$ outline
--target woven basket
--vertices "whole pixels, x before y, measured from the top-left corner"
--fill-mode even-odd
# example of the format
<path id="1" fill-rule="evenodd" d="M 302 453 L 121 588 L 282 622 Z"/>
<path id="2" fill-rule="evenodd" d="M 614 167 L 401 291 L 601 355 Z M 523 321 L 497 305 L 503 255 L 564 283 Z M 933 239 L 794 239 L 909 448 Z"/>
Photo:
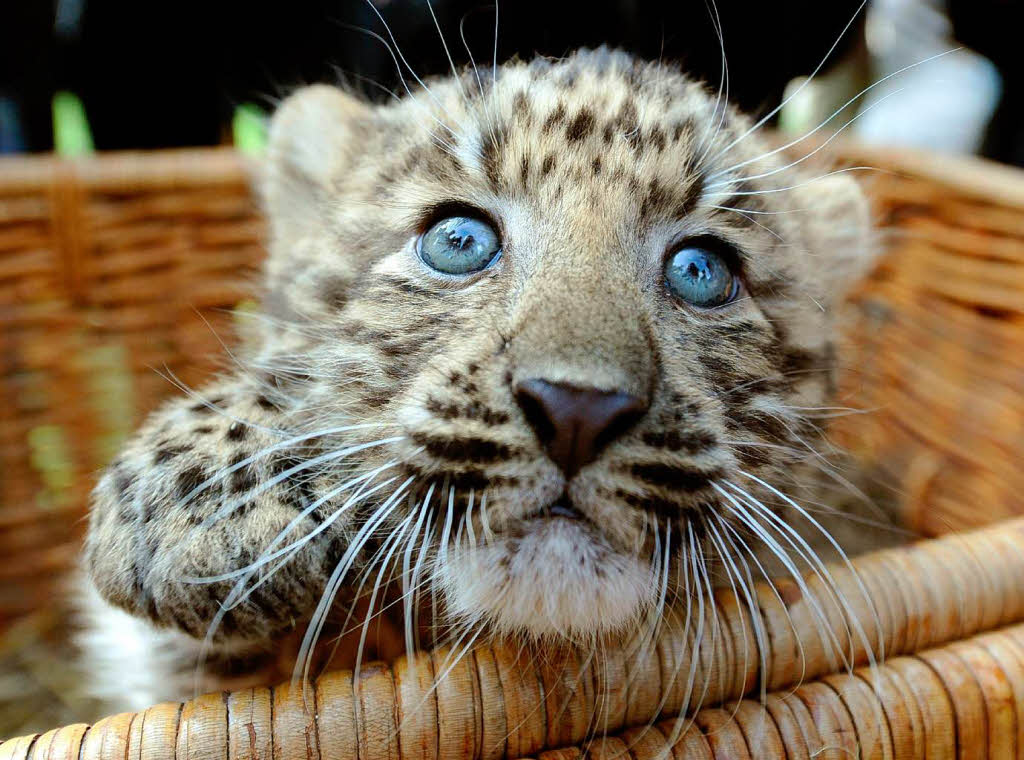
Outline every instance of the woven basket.
<path id="1" fill-rule="evenodd" d="M 190 384 L 200 382 L 221 350 L 218 337 L 230 338 L 229 311 L 246 297 L 248 281 L 261 256 L 262 224 L 251 195 L 246 167 L 232 151 L 209 150 L 152 154 L 121 154 L 74 162 L 42 158 L 0 159 L 0 557 L 10 558 L 0 563 L 0 626 L 53 597 L 53 589 L 76 555 L 89 490 L 97 470 L 112 457 L 122 440 L 160 400 L 175 392 L 170 375 Z"/>
<path id="2" fill-rule="evenodd" d="M 885 231 L 886 256 L 852 299 L 858 316 L 850 331 L 842 396 L 868 412 L 841 419 L 834 436 L 869 466 L 886 472 L 899 485 L 906 524 L 933 537 L 1003 520 L 1002 528 L 928 544 L 903 564 L 905 549 L 861 564 L 887 610 L 884 653 L 919 655 L 891 660 L 881 669 L 834 677 L 834 659 L 822 655 L 805 675 L 822 677 L 793 691 L 793 666 L 776 659 L 767 673 L 731 672 L 727 651 L 707 653 L 708 660 L 731 674 L 714 698 L 725 707 L 703 710 L 672 749 L 677 757 L 849 757 L 849 746 L 876 747 L 880 757 L 968 756 L 1011 757 L 1024 752 L 1024 628 L 1024 579 L 1022 526 L 1012 518 L 1024 510 L 1024 222 L 1024 174 L 979 162 L 845 147 L 841 158 L 886 169 L 866 181 Z M 176 389 L 170 378 L 197 385 L 233 332 L 230 311 L 244 302 L 261 255 L 262 224 L 250 193 L 248 166 L 231 151 L 200 151 L 105 156 L 73 163 L 44 158 L 0 160 L 0 558 L 0 627 L 48 602 L 74 558 L 91 478 L 149 409 Z M 326 675 L 313 689 L 316 709 L 288 688 L 252 690 L 165 707 L 0 744 L 0 757 L 165 757 L 209 757 L 242 756 L 371 758 L 417 755 L 456 760 L 544 753 L 547 760 L 575 757 L 591 702 L 574 708 L 577 722 L 535 724 L 550 687 L 507 660 L 513 653 L 480 649 L 471 672 L 453 672 L 449 686 L 417 720 L 392 723 L 429 679 L 430 655 L 408 664 L 371 667 L 354 679 L 346 673 Z M 615 756 L 628 746 L 635 760 L 654 758 L 674 737 L 668 724 L 642 734 L 633 731 L 586 746 L 591 757 Z M 659 717 L 654 692 L 631 702 L 601 728 L 612 732 Z M 761 676 L 773 695 L 764 703 L 738 701 Z M 494 730 L 510 735 L 498 753 L 487 739 Z M 668 640 L 663 651 L 685 651 Z M 748 630 L 742 619 L 728 630 Z"/>

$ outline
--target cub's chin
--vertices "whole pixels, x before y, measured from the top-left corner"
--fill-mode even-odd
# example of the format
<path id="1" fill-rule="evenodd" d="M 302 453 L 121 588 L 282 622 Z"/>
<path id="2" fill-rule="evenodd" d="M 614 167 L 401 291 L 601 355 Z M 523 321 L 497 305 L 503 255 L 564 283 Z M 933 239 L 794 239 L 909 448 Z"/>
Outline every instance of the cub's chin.
<path id="1" fill-rule="evenodd" d="M 452 620 L 483 624 L 496 633 L 584 643 L 603 635 L 629 632 L 656 601 L 657 585 L 649 563 L 612 548 L 595 527 L 587 521 L 556 515 L 548 515 L 525 521 L 512 535 L 496 535 L 483 545 L 450 552 L 438 572 Z"/>

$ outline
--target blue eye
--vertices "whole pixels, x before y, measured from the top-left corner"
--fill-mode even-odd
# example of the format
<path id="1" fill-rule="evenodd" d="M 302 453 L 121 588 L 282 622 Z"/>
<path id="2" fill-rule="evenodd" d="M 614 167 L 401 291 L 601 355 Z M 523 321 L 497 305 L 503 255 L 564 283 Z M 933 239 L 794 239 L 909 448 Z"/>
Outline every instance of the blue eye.
<path id="1" fill-rule="evenodd" d="M 489 223 L 477 218 L 462 216 L 452 216 L 437 222 L 419 240 L 419 256 L 429 267 L 444 273 L 458 275 L 480 271 L 489 265 L 500 252 L 501 242 L 495 229 Z"/>
<path id="2" fill-rule="evenodd" d="M 738 290 L 738 280 L 724 257 L 720 254 L 695 242 L 688 243 L 668 258 L 665 270 L 666 282 L 669 289 L 675 296 L 695 306 L 707 308 L 722 305 L 734 299 Z"/>

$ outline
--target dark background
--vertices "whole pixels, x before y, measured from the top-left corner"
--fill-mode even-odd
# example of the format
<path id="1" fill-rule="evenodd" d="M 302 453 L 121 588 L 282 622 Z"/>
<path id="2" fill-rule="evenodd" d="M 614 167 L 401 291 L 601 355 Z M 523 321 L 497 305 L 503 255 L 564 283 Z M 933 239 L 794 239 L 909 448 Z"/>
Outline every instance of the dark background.
<path id="1" fill-rule="evenodd" d="M 344 78 L 373 97 L 388 97 L 370 81 L 391 89 L 398 87 L 393 60 L 383 44 L 352 26 L 387 34 L 366 0 L 290 0 L 286 2 L 99 0 L 7 0 L 0 9 L 0 95 L 14 100 L 21 114 L 21 148 L 42 151 L 51 148 L 50 100 L 55 90 L 70 90 L 83 98 L 97 149 L 151 148 L 224 142 L 226 125 L 236 104 L 253 100 L 271 108 L 274 100 L 299 84 Z M 605 43 L 626 48 L 645 57 L 677 61 L 714 84 L 719 81 L 720 53 L 707 5 L 701 0 L 661 3 L 638 0 L 505 0 L 500 6 L 498 61 L 515 54 L 559 56 L 576 47 Z M 732 99 L 751 112 L 773 108 L 790 78 L 812 71 L 860 4 L 850 0 L 759 2 L 717 0 L 730 68 Z M 1004 95 L 983 152 L 1002 161 L 1024 164 L 1020 40 L 1024 14 L 1017 0 L 955 0 L 948 5 L 956 38 L 995 61 L 1004 79 Z M 376 6 L 388 21 L 408 61 L 420 75 L 444 73 L 449 66 L 425 0 L 378 0 Z M 494 39 L 493 5 L 467 0 L 435 0 L 433 6 L 457 63 L 469 61 L 459 36 L 460 22 L 478 63 L 491 61 Z M 863 12 L 830 60 L 838 60 L 863 44 Z"/>

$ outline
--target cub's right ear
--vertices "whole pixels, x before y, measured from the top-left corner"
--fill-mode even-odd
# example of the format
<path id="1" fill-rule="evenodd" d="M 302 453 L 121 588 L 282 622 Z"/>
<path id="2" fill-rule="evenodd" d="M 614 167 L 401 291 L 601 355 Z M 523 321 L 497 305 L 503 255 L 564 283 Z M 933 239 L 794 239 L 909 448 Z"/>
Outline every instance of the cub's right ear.
<path id="1" fill-rule="evenodd" d="M 340 181 L 352 156 L 356 154 L 370 128 L 373 114 L 371 107 L 337 88 L 325 85 L 315 85 L 300 89 L 286 99 L 275 112 L 270 124 L 266 172 L 263 182 L 263 194 L 275 243 L 291 241 L 316 230 L 322 222 L 324 201 L 333 185 Z"/>

